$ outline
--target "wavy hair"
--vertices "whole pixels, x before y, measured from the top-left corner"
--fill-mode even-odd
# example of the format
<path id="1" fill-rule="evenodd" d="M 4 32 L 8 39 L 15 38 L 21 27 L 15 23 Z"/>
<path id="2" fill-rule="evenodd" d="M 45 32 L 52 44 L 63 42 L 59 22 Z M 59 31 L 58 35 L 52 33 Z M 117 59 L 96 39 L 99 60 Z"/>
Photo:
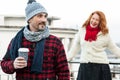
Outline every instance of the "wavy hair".
<path id="1" fill-rule="evenodd" d="M 86 20 L 82 26 L 82 27 L 86 27 L 89 23 L 90 25 L 91 16 L 92 18 L 93 14 L 98 14 L 100 18 L 100 22 L 98 27 L 99 27 L 101 31 L 104 35 L 108 33 L 110 31 L 108 31 L 106 18 L 104 13 L 100 11 L 96 11 L 92 13 L 91 13 L 87 20 Z"/>

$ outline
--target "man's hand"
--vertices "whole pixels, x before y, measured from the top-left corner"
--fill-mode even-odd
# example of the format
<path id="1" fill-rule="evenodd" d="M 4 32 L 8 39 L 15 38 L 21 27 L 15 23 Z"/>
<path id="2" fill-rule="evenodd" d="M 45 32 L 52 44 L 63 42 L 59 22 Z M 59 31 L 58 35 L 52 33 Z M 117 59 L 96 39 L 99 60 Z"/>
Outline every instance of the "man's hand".
<path id="1" fill-rule="evenodd" d="M 27 61 L 23 58 L 25 57 L 17 57 L 14 61 L 14 63 L 13 64 L 15 69 L 19 69 L 23 68 L 27 66 Z"/>

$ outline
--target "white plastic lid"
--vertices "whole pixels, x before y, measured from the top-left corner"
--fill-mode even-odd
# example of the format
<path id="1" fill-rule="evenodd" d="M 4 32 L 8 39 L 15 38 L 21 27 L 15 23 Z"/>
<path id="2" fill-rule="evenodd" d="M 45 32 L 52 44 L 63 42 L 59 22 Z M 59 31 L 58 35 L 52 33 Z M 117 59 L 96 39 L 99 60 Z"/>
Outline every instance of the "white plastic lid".
<path id="1" fill-rule="evenodd" d="M 19 48 L 18 51 L 21 52 L 29 52 L 29 49 L 27 48 Z"/>

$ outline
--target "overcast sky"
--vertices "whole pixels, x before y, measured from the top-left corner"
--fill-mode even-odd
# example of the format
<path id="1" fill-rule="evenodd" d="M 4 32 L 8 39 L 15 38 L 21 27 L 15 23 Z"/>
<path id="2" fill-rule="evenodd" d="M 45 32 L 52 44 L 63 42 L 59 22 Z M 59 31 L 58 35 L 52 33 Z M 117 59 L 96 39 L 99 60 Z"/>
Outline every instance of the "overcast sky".
<path id="1" fill-rule="evenodd" d="M 36 0 L 36 1 L 41 3 L 47 10 L 49 15 L 52 16 L 56 16 L 60 18 L 61 18 L 61 20 L 56 22 L 55 25 L 58 26 L 62 26 L 77 25 L 81 27 L 82 23 L 87 19 L 91 12 L 95 11 L 96 10 L 100 10 L 104 12 L 106 16 L 108 25 L 110 31 L 111 37 L 112 37 L 114 41 L 119 42 L 120 42 L 120 9 L 119 9 L 120 7 L 119 0 Z M 27 1 L 29 0 L 1 0 L 0 3 L 0 15 L 24 15 L 25 12 L 24 11 L 27 4 Z"/>

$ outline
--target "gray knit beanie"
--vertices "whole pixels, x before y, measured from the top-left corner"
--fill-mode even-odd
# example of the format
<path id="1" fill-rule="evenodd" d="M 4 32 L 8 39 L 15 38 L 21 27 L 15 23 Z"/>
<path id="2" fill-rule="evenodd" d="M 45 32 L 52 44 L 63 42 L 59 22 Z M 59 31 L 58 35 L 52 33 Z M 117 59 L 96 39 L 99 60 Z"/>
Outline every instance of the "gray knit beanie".
<path id="1" fill-rule="evenodd" d="M 45 8 L 39 3 L 38 3 L 34 0 L 29 0 L 27 4 L 27 7 L 25 8 L 26 18 L 27 23 L 29 19 L 30 19 L 37 14 L 43 12 L 47 14 L 48 14 Z"/>

